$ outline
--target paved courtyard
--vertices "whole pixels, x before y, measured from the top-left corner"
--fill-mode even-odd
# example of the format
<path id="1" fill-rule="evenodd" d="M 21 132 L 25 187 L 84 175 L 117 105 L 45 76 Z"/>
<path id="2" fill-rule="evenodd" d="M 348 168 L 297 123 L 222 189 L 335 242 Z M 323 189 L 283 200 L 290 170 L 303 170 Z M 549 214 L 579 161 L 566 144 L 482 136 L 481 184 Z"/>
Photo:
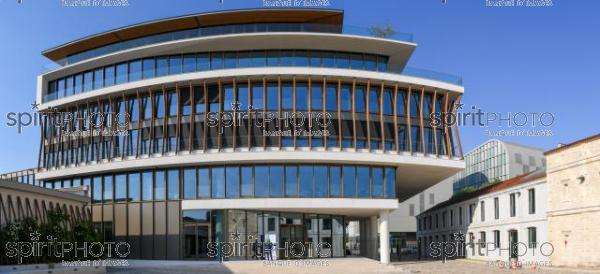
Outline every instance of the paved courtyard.
<path id="1" fill-rule="evenodd" d="M 597 270 L 585 269 L 559 268 L 555 267 L 541 267 L 523 266 L 522 268 L 513 270 L 511 269 L 507 269 L 497 264 L 492 264 L 485 262 L 469 260 L 453 260 L 451 261 L 447 261 L 445 264 L 440 261 L 426 261 L 404 262 L 397 262 L 392 264 L 402 273 L 438 274 L 461 274 L 504 273 L 527 274 L 545 274 L 590 273 L 600 273 L 600 269 Z"/>

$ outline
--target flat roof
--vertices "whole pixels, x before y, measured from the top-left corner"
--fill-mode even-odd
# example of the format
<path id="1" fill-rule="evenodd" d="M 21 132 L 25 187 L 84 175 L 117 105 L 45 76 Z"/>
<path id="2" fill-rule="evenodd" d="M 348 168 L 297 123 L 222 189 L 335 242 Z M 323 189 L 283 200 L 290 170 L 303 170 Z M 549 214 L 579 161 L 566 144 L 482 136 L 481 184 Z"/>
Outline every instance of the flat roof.
<path id="1" fill-rule="evenodd" d="M 54 61 L 58 61 L 75 54 L 104 46 L 129 40 L 152 35 L 176 31 L 203 27 L 238 24 L 265 23 L 309 23 L 334 25 L 342 27 L 343 22 L 343 11 L 330 9 L 246 9 L 242 10 L 232 10 L 201 13 L 155 20 L 145 22 L 115 29 L 105 32 L 88 36 L 41 52 L 44 56 Z"/>

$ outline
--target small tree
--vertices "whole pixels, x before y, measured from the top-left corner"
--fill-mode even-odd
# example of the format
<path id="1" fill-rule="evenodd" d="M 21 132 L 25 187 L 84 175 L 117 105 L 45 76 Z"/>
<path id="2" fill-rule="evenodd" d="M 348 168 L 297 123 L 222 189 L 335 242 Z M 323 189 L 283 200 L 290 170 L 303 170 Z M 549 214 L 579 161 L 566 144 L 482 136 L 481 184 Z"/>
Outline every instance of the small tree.
<path id="1" fill-rule="evenodd" d="M 397 33 L 390 24 L 383 25 L 377 24 L 378 25 L 374 25 L 369 28 L 369 32 L 372 34 L 370 35 L 381 38 L 388 38 L 396 34 Z"/>

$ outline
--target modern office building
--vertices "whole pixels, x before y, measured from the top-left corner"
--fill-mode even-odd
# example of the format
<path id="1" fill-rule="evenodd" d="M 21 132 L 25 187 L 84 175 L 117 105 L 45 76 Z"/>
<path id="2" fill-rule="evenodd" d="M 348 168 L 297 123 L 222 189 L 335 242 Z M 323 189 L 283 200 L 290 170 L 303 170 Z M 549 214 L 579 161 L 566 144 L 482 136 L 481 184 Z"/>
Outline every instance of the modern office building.
<path id="1" fill-rule="evenodd" d="M 442 259 L 434 243 L 445 243 L 456 246 L 453 252 L 451 248 L 446 249 L 452 258 L 462 257 L 490 261 L 517 261 L 524 265 L 542 266 L 549 265 L 553 247 L 548 241 L 547 200 L 547 187 L 545 169 L 540 169 L 488 186 L 476 191 L 458 194 L 418 215 L 418 229 L 417 236 L 421 257 L 434 257 Z"/>
<path id="2" fill-rule="evenodd" d="M 415 217 L 436 205 L 449 199 L 456 194 L 466 189 L 475 190 L 490 182 L 500 182 L 534 170 L 544 168 L 545 164 L 543 150 L 518 144 L 510 143 L 495 139 L 491 139 L 478 146 L 464 155 L 466 168 L 460 172 L 447 178 L 399 204 L 399 208 L 390 214 L 392 237 L 412 243 L 416 243 L 416 235 L 417 225 Z"/>
<path id="3" fill-rule="evenodd" d="M 487 183 L 503 181 L 534 170 L 544 168 L 546 164 L 542 149 L 540 149 L 493 139 L 480 145 L 465 155 L 465 160 L 466 168 L 462 171 L 453 176 L 453 191 L 455 194 L 469 188 L 476 189 Z"/>
<path id="4" fill-rule="evenodd" d="M 38 171 L 35 178 L 50 188 L 85 185 L 91 188 L 91 218 L 104 233 L 131 244 L 130 258 L 157 259 L 212 258 L 209 242 L 245 243 L 249 245 L 232 254 L 220 254 L 231 259 L 252 259 L 256 257 L 255 242 L 271 241 L 281 247 L 279 257 L 298 257 L 282 249 L 296 242 L 303 242 L 304 252 L 299 257 L 342 257 L 350 254 L 378 258 L 384 263 L 389 262 L 389 212 L 397 208 L 398 203 L 464 168 L 458 132 L 448 125 L 432 126 L 428 119 L 430 112 L 455 112 L 454 104 L 464 92 L 460 79 L 441 74 L 428 73 L 405 67 L 416 47 L 409 35 L 374 37 L 343 25 L 343 10 L 258 9 L 203 13 L 137 24 L 90 36 L 44 51 L 44 55 L 62 66 L 38 77 L 37 99 L 44 114 Z M 350 248 L 348 230 L 354 231 Z"/>

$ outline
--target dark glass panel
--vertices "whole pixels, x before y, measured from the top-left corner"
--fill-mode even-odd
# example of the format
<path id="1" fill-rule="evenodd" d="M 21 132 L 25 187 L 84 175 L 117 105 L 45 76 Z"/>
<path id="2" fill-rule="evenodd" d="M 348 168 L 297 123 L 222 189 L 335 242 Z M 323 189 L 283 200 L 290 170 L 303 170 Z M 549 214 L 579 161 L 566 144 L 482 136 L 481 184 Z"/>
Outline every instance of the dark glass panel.
<path id="1" fill-rule="evenodd" d="M 142 173 L 142 200 L 145 201 L 149 201 L 153 200 L 153 175 L 151 171 L 147 171 Z"/>
<path id="2" fill-rule="evenodd" d="M 268 180 L 269 176 L 269 171 L 268 166 L 255 166 L 254 170 L 255 170 L 254 180 L 255 182 L 255 187 L 254 189 L 255 195 L 253 196 L 258 197 L 268 197 L 269 191 L 269 184 Z"/>
<path id="3" fill-rule="evenodd" d="M 122 63 L 117 65 L 116 66 L 116 84 L 120 84 L 128 82 L 128 64 L 126 63 Z"/>
<path id="4" fill-rule="evenodd" d="M 372 197 L 375 198 L 382 198 L 384 193 L 384 189 L 383 182 L 384 179 L 383 168 L 375 168 L 375 167 L 371 169 L 372 171 Z"/>
<path id="5" fill-rule="evenodd" d="M 196 70 L 199 71 L 203 71 L 210 70 L 210 57 L 208 53 L 204 53 L 206 54 L 199 54 L 197 57 L 196 66 L 197 64 Z"/>
<path id="6" fill-rule="evenodd" d="M 356 167 L 352 166 L 344 166 L 342 170 L 343 174 L 343 189 L 344 197 L 348 198 L 352 198 L 356 197 Z"/>
<path id="7" fill-rule="evenodd" d="M 211 190 L 212 194 L 211 197 L 214 198 L 225 198 L 225 171 L 223 167 L 214 167 L 212 168 L 211 169 Z"/>
<path id="8" fill-rule="evenodd" d="M 165 200 L 165 187 L 166 183 L 165 172 L 162 170 L 157 170 L 155 173 L 155 190 L 154 199 L 157 200 Z"/>
<path id="9" fill-rule="evenodd" d="M 390 167 L 387 167 L 385 173 L 386 171 L 385 177 L 386 183 L 385 190 L 386 198 L 394 199 L 396 198 L 395 189 L 395 169 Z"/>
<path id="10" fill-rule="evenodd" d="M 323 109 L 323 90 L 322 83 L 320 82 L 313 82 L 311 86 L 311 111 L 319 111 Z"/>
<path id="11" fill-rule="evenodd" d="M 267 110 L 270 111 L 278 111 L 279 107 L 279 94 L 278 83 L 267 83 L 267 93 L 266 97 L 267 103 Z"/>
<path id="12" fill-rule="evenodd" d="M 156 77 L 156 66 L 155 59 L 153 58 L 145 58 L 147 59 L 143 59 L 143 74 L 142 72 L 143 79 L 148 79 Z"/>
<path id="13" fill-rule="evenodd" d="M 183 172 L 183 198 L 186 199 L 196 199 L 197 194 L 196 173 L 196 169 L 194 168 L 186 168 Z"/>
<path id="14" fill-rule="evenodd" d="M 313 166 L 301 165 L 299 168 L 299 183 L 300 197 L 313 197 L 314 193 L 313 174 Z"/>
<path id="15" fill-rule="evenodd" d="M 137 81 L 142 79 L 142 62 L 141 60 L 137 60 L 129 63 L 129 77 L 128 81 Z"/>
<path id="16" fill-rule="evenodd" d="M 369 167 L 357 167 L 357 181 L 358 197 L 361 198 L 366 198 L 370 197 L 370 176 Z"/>
<path id="17" fill-rule="evenodd" d="M 282 84 L 282 99 L 281 97 L 282 110 L 292 110 L 293 108 L 293 84 L 289 82 L 285 82 L 283 83 Z"/>
<path id="18" fill-rule="evenodd" d="M 169 169 L 167 175 L 168 173 L 168 199 L 171 200 L 175 200 L 179 199 L 179 170 L 177 169 Z"/>
<path id="19" fill-rule="evenodd" d="M 284 170 L 283 166 L 279 165 L 275 166 L 270 166 L 269 169 L 269 197 L 283 197 L 284 193 Z"/>
<path id="20" fill-rule="evenodd" d="M 242 197 L 252 197 L 254 193 L 253 188 L 253 167 L 251 166 L 243 166 L 241 169 L 241 173 Z"/>
<path id="21" fill-rule="evenodd" d="M 181 56 L 177 55 L 175 56 L 170 56 L 169 59 L 169 75 L 179 74 L 182 73 L 183 69 L 183 61 Z"/>
<path id="22" fill-rule="evenodd" d="M 135 172 L 137 173 L 129 173 L 128 176 L 128 187 L 127 191 L 128 195 L 128 200 L 131 201 L 140 201 L 140 173 Z"/>
<path id="23" fill-rule="evenodd" d="M 168 58 L 166 57 L 159 57 L 157 58 L 156 59 L 156 77 L 166 76 L 168 73 Z"/>
<path id="24" fill-rule="evenodd" d="M 328 170 L 327 166 L 316 165 L 315 167 L 314 165 L 314 181 L 315 197 L 328 197 L 329 195 L 328 176 Z"/>
<path id="25" fill-rule="evenodd" d="M 240 170 L 238 166 L 230 166 L 226 167 L 226 197 L 229 198 L 239 198 L 240 196 Z"/>
<path id="26" fill-rule="evenodd" d="M 256 110 L 263 110 L 264 108 L 264 91 L 263 87 L 262 82 L 253 82 L 251 88 L 252 86 L 252 108 Z"/>
<path id="27" fill-rule="evenodd" d="M 94 75 L 93 88 L 91 89 L 99 89 L 104 87 L 104 70 L 101 68 L 94 70 Z"/>
<path id="28" fill-rule="evenodd" d="M 197 194 L 199 198 L 210 198 L 211 196 L 211 184 L 210 180 L 211 178 L 209 172 L 209 168 L 202 168 L 198 169 L 198 194 Z"/>
<path id="29" fill-rule="evenodd" d="M 188 73 L 195 72 L 196 70 L 196 56 L 194 55 L 185 55 L 183 61 L 183 71 L 184 73 Z"/>
<path id="30" fill-rule="evenodd" d="M 113 202 L 112 201 L 114 197 L 113 188 L 113 179 L 112 175 L 107 175 L 109 176 L 104 176 L 103 191 L 103 199 L 104 203 L 111 202 Z"/>
<path id="31" fill-rule="evenodd" d="M 330 193 L 330 197 L 340 197 L 342 189 L 341 182 L 342 175 L 340 166 L 330 166 L 329 169 L 329 177 Z"/>
<path id="32" fill-rule="evenodd" d="M 355 112 L 360 113 L 364 113 L 366 110 L 366 100 L 365 87 L 363 86 L 356 86 L 355 89 Z"/>
<path id="33" fill-rule="evenodd" d="M 297 172 L 298 167 L 294 165 L 290 165 L 285 167 L 285 192 L 286 197 L 297 197 L 298 195 L 298 170 Z"/>

